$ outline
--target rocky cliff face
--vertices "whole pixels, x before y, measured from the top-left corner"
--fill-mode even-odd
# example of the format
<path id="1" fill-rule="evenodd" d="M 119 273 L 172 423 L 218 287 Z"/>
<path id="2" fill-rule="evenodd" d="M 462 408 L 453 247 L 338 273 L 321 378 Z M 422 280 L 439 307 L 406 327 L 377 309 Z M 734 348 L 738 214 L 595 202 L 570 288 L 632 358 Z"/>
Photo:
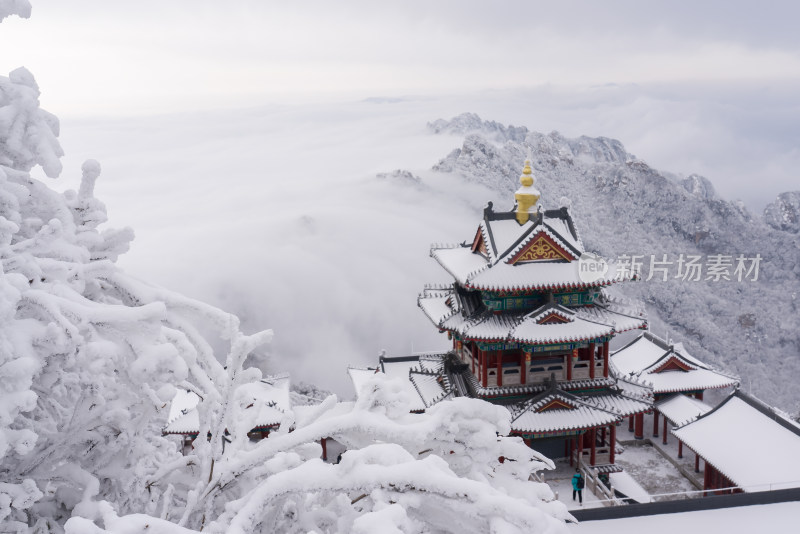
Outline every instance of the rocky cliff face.
<path id="1" fill-rule="evenodd" d="M 625 150 L 621 142 L 606 138 L 565 138 L 557 132 L 542 134 L 524 128 L 483 121 L 474 114 L 465 114 L 448 121 L 442 119 L 428 125 L 433 133 L 463 134 L 463 144 L 434 165 L 435 172 L 460 175 L 466 181 L 480 183 L 498 192 L 493 201 L 498 209 L 510 209 L 523 160 L 530 151 L 544 207 L 553 207 L 563 195 L 572 200 L 572 210 L 587 248 L 612 259 L 624 254 L 642 256 L 644 280 L 622 288 L 629 295 L 646 301 L 654 328 L 684 342 L 696 356 L 741 375 L 743 385 L 765 400 L 796 412 L 800 409 L 800 398 L 793 381 L 800 373 L 800 311 L 797 299 L 800 292 L 800 248 L 797 237 L 800 193 L 785 193 L 766 210 L 764 219 L 755 216 L 740 203 L 718 198 L 710 181 L 696 174 L 682 179 L 654 169 Z M 699 281 L 684 280 L 678 266 L 681 256 L 699 255 L 705 268 L 718 254 L 731 265 L 725 269 L 730 280 L 717 280 L 704 268 Z M 759 275 L 734 272 L 741 254 L 748 269 L 760 254 Z M 666 270 L 650 273 L 651 256 Z"/>
<path id="2" fill-rule="evenodd" d="M 766 207 L 764 213 L 764 221 L 774 229 L 781 230 L 795 234 L 800 233 L 800 191 L 793 191 L 780 194 L 775 201 Z"/>

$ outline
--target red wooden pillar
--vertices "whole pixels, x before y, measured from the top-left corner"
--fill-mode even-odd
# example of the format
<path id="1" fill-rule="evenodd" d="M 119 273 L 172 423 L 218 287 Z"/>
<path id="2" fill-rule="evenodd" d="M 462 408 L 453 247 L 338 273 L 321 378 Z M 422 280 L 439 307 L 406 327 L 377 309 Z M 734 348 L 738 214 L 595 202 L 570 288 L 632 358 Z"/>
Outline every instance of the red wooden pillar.
<path id="1" fill-rule="evenodd" d="M 696 394 L 697 401 L 698 400 L 702 401 L 703 399 L 703 391 L 701 391 Z"/>
<path id="2" fill-rule="evenodd" d="M 678 458 L 681 459 L 683 458 L 683 444 L 681 440 L 679 440 L 678 447 Z"/>
<path id="3" fill-rule="evenodd" d="M 529 352 L 522 351 L 520 358 L 520 384 L 526 384 L 526 376 L 527 372 L 528 362 L 530 362 L 531 356 Z"/>
<path id="4" fill-rule="evenodd" d="M 596 348 L 595 343 L 590 343 L 588 350 L 590 363 L 589 361 L 589 375 L 590 379 L 595 379 L 595 356 Z"/>
<path id="5" fill-rule="evenodd" d="M 603 376 L 608 379 L 609 373 L 609 341 L 606 341 L 603 345 Z"/>
<path id="6" fill-rule="evenodd" d="M 699 465 L 699 453 L 698 455 L 695 451 L 695 467 L 694 469 L 696 473 L 698 473 L 700 472 Z"/>
<path id="7" fill-rule="evenodd" d="M 503 385 L 503 379 L 502 375 L 503 367 L 503 357 L 501 351 L 495 351 L 495 355 L 497 364 L 497 383 L 498 387 Z"/>
<path id="8" fill-rule="evenodd" d="M 327 461 L 327 438 L 321 438 L 320 442 L 322 449 L 322 457 L 323 461 Z"/>
<path id="9" fill-rule="evenodd" d="M 596 463 L 596 428 L 592 428 L 590 431 L 591 448 L 590 451 L 590 465 L 594 466 Z"/>
<path id="10" fill-rule="evenodd" d="M 628 430 L 629 432 L 633 432 L 634 430 L 634 415 L 631 415 L 629 418 L 629 426 Z"/>
<path id="11" fill-rule="evenodd" d="M 711 483 L 711 475 L 712 469 L 711 471 L 706 461 L 704 472 L 704 478 L 703 489 L 706 490 L 711 489 L 712 484 Z M 703 496 L 705 497 L 708 493 L 704 490 Z"/>
<path id="12" fill-rule="evenodd" d="M 616 433 L 616 424 L 611 423 L 610 428 L 610 453 L 609 460 L 610 464 L 615 464 L 615 455 Z"/>
<path id="13" fill-rule="evenodd" d="M 663 444 L 667 444 L 667 434 L 668 436 L 667 429 L 667 419 L 668 418 L 664 417 L 663 424 L 663 432 L 662 430 L 663 438 Z"/>
<path id="14" fill-rule="evenodd" d="M 573 370 L 573 358 L 574 360 L 576 353 L 577 355 L 577 349 L 574 349 L 572 353 L 567 355 L 567 380 L 570 381 L 572 380 Z"/>
<path id="15" fill-rule="evenodd" d="M 658 437 L 659 435 L 659 430 L 658 426 L 659 420 L 659 412 L 656 410 L 654 410 L 653 417 L 653 437 Z"/>
<path id="16" fill-rule="evenodd" d="M 643 413 L 635 414 L 635 424 L 634 439 L 644 439 L 643 422 Z"/>
<path id="17" fill-rule="evenodd" d="M 581 467 L 580 466 L 582 462 L 582 456 L 583 444 L 584 436 L 585 435 L 581 434 L 576 438 L 578 443 L 577 452 L 577 467 Z"/>
<path id="18" fill-rule="evenodd" d="M 481 358 L 481 362 L 482 382 L 483 387 L 488 387 L 488 356 L 487 352 L 479 349 L 479 353 Z"/>

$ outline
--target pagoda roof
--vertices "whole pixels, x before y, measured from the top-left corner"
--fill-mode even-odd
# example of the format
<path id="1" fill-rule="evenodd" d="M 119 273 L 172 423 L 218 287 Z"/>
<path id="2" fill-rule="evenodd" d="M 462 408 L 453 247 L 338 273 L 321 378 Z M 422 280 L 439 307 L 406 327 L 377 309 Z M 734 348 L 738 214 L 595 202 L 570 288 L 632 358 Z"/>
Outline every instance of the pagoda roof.
<path id="1" fill-rule="evenodd" d="M 518 224 L 513 211 L 497 213 L 492 211 L 490 203 L 480 224 L 473 244 L 447 245 L 434 245 L 431 249 L 431 256 L 465 288 L 490 291 L 575 289 L 605 286 L 617 281 L 633 279 L 633 272 L 611 263 L 607 272 L 592 282 L 583 281 L 579 275 L 579 258 L 584 252 L 584 247 L 567 208 L 534 213 L 525 224 Z M 540 239 L 546 245 L 549 251 L 547 255 L 525 257 L 523 253 Z"/>
<path id="2" fill-rule="evenodd" d="M 459 369 L 459 361 L 448 353 L 431 353 L 417 356 L 397 357 L 393 358 L 381 357 L 379 368 L 363 369 L 349 369 L 354 385 L 362 384 L 376 373 L 384 372 L 390 376 L 405 378 L 406 390 L 412 400 L 410 411 L 422 411 L 441 401 L 458 396 L 476 397 L 532 395 L 531 400 L 511 404 L 507 406 L 512 411 L 512 430 L 523 433 L 554 432 L 585 429 L 613 423 L 627 416 L 648 411 L 652 408 L 652 399 L 648 396 L 636 397 L 628 394 L 617 386 L 618 381 L 612 378 L 603 378 L 510 386 L 491 388 L 483 388 L 465 366 Z M 556 403 L 541 411 L 551 400 Z M 590 389 L 590 393 L 577 392 Z M 357 386 L 357 393 L 362 390 Z"/>
<path id="3" fill-rule="evenodd" d="M 610 359 L 610 369 L 616 376 L 629 377 L 651 384 L 655 394 L 696 391 L 734 386 L 739 384 L 739 379 L 712 368 L 689 354 L 682 343 L 670 344 L 650 332 L 645 332 L 627 345 L 614 353 Z"/>
<path id="4" fill-rule="evenodd" d="M 511 426 L 513 431 L 524 433 L 534 433 L 561 432 L 586 429 L 612 424 L 622 420 L 622 416 L 614 410 L 602 407 L 598 404 L 556 388 L 551 389 L 528 401 L 512 408 L 512 417 Z"/>
<path id="5" fill-rule="evenodd" d="M 760 401 L 736 390 L 718 406 L 679 428 L 672 430 L 673 434 L 735 484 L 747 492 L 765 491 L 800 486 L 800 462 L 795 461 L 800 455 L 800 426 Z"/>
<path id="6" fill-rule="evenodd" d="M 464 299 L 457 288 L 427 288 L 418 299 L 419 305 L 434 324 L 441 329 L 455 332 L 463 338 L 484 341 L 503 341 L 533 344 L 550 344 L 586 341 L 637 328 L 644 328 L 648 323 L 642 311 L 602 294 L 593 306 L 569 308 L 551 303 L 547 303 L 528 313 L 492 313 L 481 304 L 475 305 L 472 314 L 468 314 Z M 556 315 L 559 320 L 552 323 L 542 320 Z"/>
<path id="7" fill-rule="evenodd" d="M 291 409 L 289 390 L 290 381 L 288 373 L 264 377 L 261 381 L 241 386 L 237 389 L 238 404 L 246 406 L 243 416 L 252 417 L 253 429 L 273 427 L 278 425 L 285 419 L 286 415 Z M 167 426 L 163 429 L 163 434 L 198 434 L 200 429 L 200 422 L 197 407 L 201 398 L 195 393 L 190 391 L 179 389 L 171 403 Z"/>
<path id="8" fill-rule="evenodd" d="M 377 373 L 382 373 L 391 378 L 399 378 L 410 401 L 410 412 L 420 412 L 447 397 L 450 391 L 449 382 L 443 372 L 443 359 L 424 355 L 392 358 L 380 357 L 379 368 L 349 368 L 348 372 L 358 396 L 365 383 Z"/>

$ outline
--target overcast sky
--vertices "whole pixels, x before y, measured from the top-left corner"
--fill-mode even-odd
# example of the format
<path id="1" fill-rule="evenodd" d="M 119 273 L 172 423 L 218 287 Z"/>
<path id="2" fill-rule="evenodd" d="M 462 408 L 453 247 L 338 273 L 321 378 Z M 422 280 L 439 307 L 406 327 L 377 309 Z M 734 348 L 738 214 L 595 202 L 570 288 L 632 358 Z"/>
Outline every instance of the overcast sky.
<path id="1" fill-rule="evenodd" d="M 65 172 L 53 187 L 77 189 L 82 160 L 97 157 L 104 168 L 96 192 L 108 206 L 110 226 L 132 225 L 138 238 L 120 263 L 132 273 L 242 315 L 248 331 L 271 327 L 276 330 L 275 353 L 283 357 L 278 367 L 348 395 L 346 364 L 372 365 L 380 348 L 394 355 L 447 345 L 416 308 L 416 292 L 442 274 L 427 253 L 428 243 L 458 241 L 472 234 L 481 206 L 496 193 L 436 177 L 426 189 L 389 189 L 374 174 L 403 167 L 421 175 L 463 140 L 428 134 L 425 122 L 466 112 L 539 131 L 618 138 L 632 153 L 660 170 L 707 175 L 723 198 L 741 198 L 756 214 L 780 192 L 800 188 L 800 38 L 795 26 L 800 10 L 794 3 L 770 2 L 767 7 L 737 2 L 671 2 L 658 10 L 638 2 L 317 2 L 34 0 L 31 20 L 12 17 L 0 23 L 0 74 L 25 65 L 34 75 L 42 91 L 41 106 L 60 117 Z"/>
<path id="2" fill-rule="evenodd" d="M 32 71 L 43 90 L 42 105 L 66 121 L 89 116 L 120 117 L 186 111 L 405 96 L 437 100 L 427 120 L 446 115 L 457 101 L 463 111 L 483 111 L 484 118 L 523 124 L 534 130 L 558 129 L 567 136 L 600 135 L 619 138 L 629 150 L 658 168 L 682 174 L 701 173 L 711 178 L 724 198 L 740 198 L 757 212 L 779 192 L 798 188 L 800 129 L 800 4 L 796 2 L 751 2 L 727 1 L 648 3 L 635 1 L 565 2 L 506 1 L 296 2 L 172 0 L 127 2 L 34 0 L 32 19 L 8 18 L 0 27 L 0 73 L 24 65 Z"/>
<path id="3" fill-rule="evenodd" d="M 731 84 L 753 81 L 769 86 L 800 79 L 800 41 L 796 27 L 800 12 L 797 2 L 669 2 L 657 7 L 638 1 L 572 2 L 510 2 L 440 1 L 369 2 L 162 1 L 146 0 L 131 2 L 35 0 L 32 20 L 8 19 L 0 33 L 3 66 L 27 65 L 49 91 L 42 101 L 57 113 L 130 112 L 250 103 L 300 95 L 315 97 L 337 95 L 361 96 L 444 93 L 536 86 L 543 84 L 568 85 L 720 81 Z"/>

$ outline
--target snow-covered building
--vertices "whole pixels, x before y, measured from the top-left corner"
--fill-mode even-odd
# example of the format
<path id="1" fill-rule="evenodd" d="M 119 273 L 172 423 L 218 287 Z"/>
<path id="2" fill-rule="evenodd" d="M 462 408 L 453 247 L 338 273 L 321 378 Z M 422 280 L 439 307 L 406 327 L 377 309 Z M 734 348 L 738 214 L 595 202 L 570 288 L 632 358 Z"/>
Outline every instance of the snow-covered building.
<path id="1" fill-rule="evenodd" d="M 513 416 L 512 431 L 538 450 L 551 457 L 566 457 L 593 465 L 614 462 L 615 426 L 625 418 L 646 412 L 652 408 L 650 389 L 644 386 L 627 393 L 609 373 L 609 341 L 619 332 L 648 327 L 643 308 L 632 302 L 612 297 L 604 288 L 618 282 L 637 278 L 629 266 L 609 263 L 585 250 L 565 198 L 559 209 L 545 210 L 541 207 L 530 164 L 527 160 L 515 195 L 516 206 L 509 212 L 495 212 L 490 202 L 473 237 L 461 244 L 432 246 L 431 255 L 455 280 L 451 285 L 427 286 L 417 300 L 421 309 L 441 332 L 446 332 L 453 343 L 451 352 L 404 358 L 381 358 L 379 370 L 350 370 L 357 392 L 361 378 L 376 371 L 408 377 L 410 395 L 419 400 L 414 407 L 418 412 L 450 396 L 478 397 L 508 407 Z"/>
<path id="2" fill-rule="evenodd" d="M 715 493 L 757 492 L 796 487 L 800 487 L 800 464 L 797 460 L 800 453 L 800 426 L 779 412 L 737 389 L 719 405 L 672 430 L 674 435 L 704 459 L 704 490 L 711 490 Z"/>
<path id="3" fill-rule="evenodd" d="M 653 437 L 659 437 L 659 415 L 664 414 L 662 434 L 665 444 L 667 439 L 667 420 L 671 421 L 673 425 L 678 425 L 712 408 L 702 402 L 705 390 L 739 386 L 739 378 L 713 368 L 689 354 L 681 342 L 672 344 L 650 332 L 644 332 L 625 346 L 613 353 L 610 360 L 610 367 L 612 376 L 623 379 L 628 383 L 639 383 L 652 388 L 655 401 L 653 421 Z M 631 419 L 629 424 L 637 438 L 644 438 L 642 415 Z M 674 397 L 676 395 L 695 397 L 695 402 Z"/>
<path id="4" fill-rule="evenodd" d="M 253 426 L 249 433 L 250 439 L 261 439 L 267 437 L 270 431 L 276 429 L 292 410 L 290 398 L 290 377 L 286 373 L 264 377 L 261 381 L 239 387 L 237 403 L 242 409 L 242 416 L 253 422 Z M 191 445 L 200 432 L 200 415 L 198 411 L 199 397 L 195 392 L 179 389 L 172 401 L 166 426 L 163 430 L 163 435 L 179 435 L 183 437 L 183 449 L 184 453 L 191 449 Z"/>

